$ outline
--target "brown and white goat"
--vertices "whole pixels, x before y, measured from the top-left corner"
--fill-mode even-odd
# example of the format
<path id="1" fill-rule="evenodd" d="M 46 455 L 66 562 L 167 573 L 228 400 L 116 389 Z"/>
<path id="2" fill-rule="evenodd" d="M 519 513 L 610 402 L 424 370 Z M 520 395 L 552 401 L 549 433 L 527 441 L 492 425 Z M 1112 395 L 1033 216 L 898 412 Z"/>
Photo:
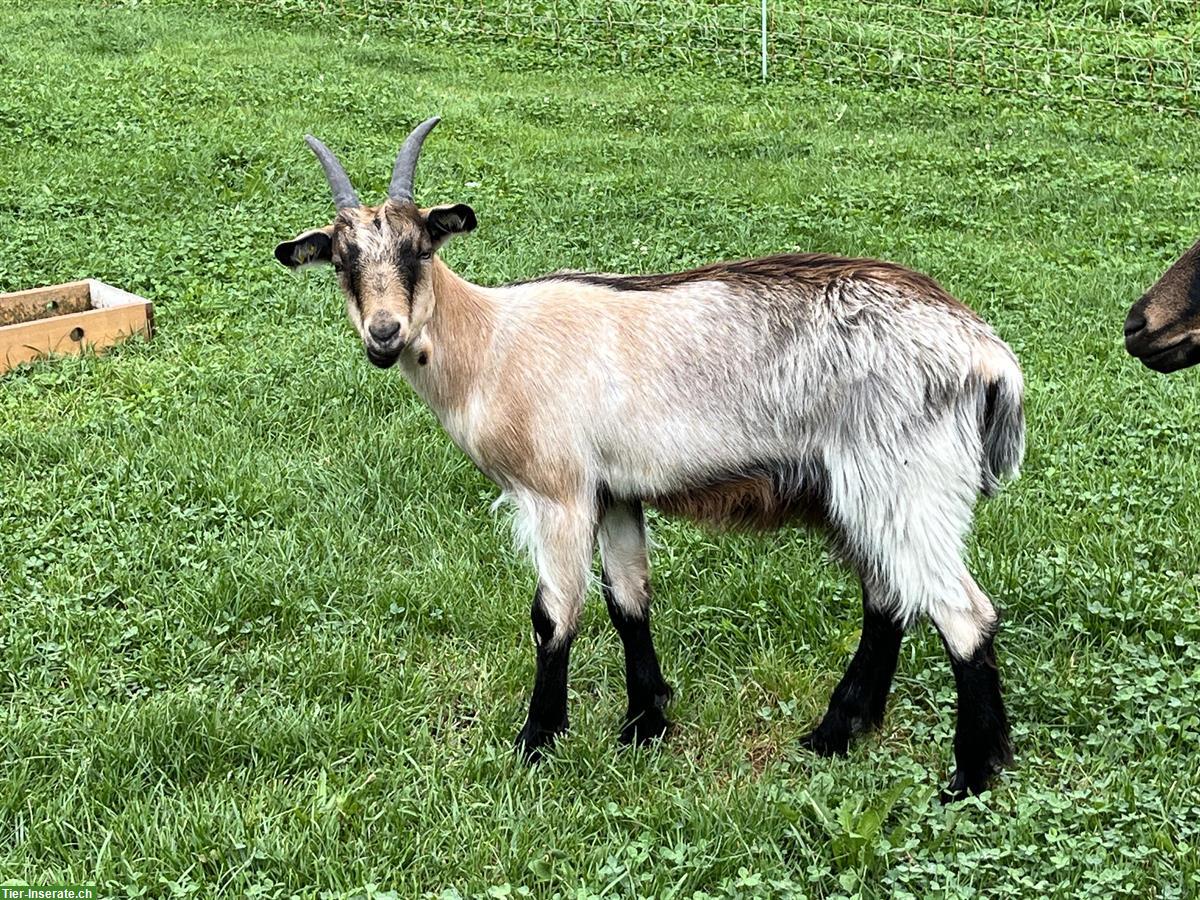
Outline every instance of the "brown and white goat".
<path id="1" fill-rule="evenodd" d="M 533 759 L 567 727 L 568 658 L 599 542 L 603 595 L 625 651 L 628 709 L 620 739 L 641 742 L 664 735 L 670 689 L 662 676 L 649 629 L 649 583 L 643 505 L 712 525 L 770 529 L 798 522 L 820 523 L 861 578 L 864 622 L 859 646 L 822 720 L 804 742 L 820 755 L 845 754 L 851 736 L 881 723 L 904 629 L 922 615 L 932 620 L 947 646 L 958 690 L 956 766 L 946 797 L 981 791 L 1011 755 L 993 644 L 998 616 L 961 559 L 975 501 L 1020 467 L 1024 447 L 1023 384 L 1018 362 L 991 328 L 929 278 L 894 264 L 813 253 L 716 264 L 671 275 L 556 274 L 500 287 L 479 287 L 457 276 L 435 254 L 447 239 L 476 227 L 476 215 L 464 204 L 420 209 L 413 203 L 412 172 L 433 118 L 412 132 L 399 154 L 386 202 L 363 207 L 339 163 L 322 143 L 307 138 L 324 167 L 338 209 L 333 223 L 278 245 L 275 256 L 286 266 L 332 263 L 369 361 L 382 368 L 397 364 L 455 442 L 516 506 L 520 533 L 540 578 L 531 611 L 538 666 L 527 720 L 517 746 Z"/>
<path id="2" fill-rule="evenodd" d="M 1200 242 L 1196 242 L 1132 307 L 1125 322 L 1125 344 L 1128 352 L 1149 368 L 1162 373 L 1168 373 L 1200 363 Z"/>

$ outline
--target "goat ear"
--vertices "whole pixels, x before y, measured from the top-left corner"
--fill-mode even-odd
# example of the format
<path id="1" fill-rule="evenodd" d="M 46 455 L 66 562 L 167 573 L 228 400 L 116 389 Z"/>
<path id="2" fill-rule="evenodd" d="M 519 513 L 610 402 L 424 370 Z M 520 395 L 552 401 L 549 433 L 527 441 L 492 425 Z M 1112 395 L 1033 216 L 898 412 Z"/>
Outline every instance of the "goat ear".
<path id="1" fill-rule="evenodd" d="M 436 246 L 440 246 L 453 236 L 469 232 L 477 227 L 476 215 L 470 206 L 463 204 L 455 204 L 435 207 L 424 211 L 427 228 Z"/>
<path id="2" fill-rule="evenodd" d="M 332 241 L 333 225 L 305 232 L 291 240 L 278 244 L 274 252 L 276 259 L 283 265 L 293 270 L 312 265 L 328 264 L 332 263 Z"/>

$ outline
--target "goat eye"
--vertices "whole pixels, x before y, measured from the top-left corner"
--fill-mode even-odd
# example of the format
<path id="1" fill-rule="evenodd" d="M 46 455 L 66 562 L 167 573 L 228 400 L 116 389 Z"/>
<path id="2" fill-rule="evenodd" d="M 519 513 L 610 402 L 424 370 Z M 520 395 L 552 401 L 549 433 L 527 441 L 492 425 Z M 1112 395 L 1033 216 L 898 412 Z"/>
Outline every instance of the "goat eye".
<path id="1" fill-rule="evenodd" d="M 424 252 L 420 254 L 420 259 L 424 261 L 429 261 L 432 257 L 432 252 Z"/>

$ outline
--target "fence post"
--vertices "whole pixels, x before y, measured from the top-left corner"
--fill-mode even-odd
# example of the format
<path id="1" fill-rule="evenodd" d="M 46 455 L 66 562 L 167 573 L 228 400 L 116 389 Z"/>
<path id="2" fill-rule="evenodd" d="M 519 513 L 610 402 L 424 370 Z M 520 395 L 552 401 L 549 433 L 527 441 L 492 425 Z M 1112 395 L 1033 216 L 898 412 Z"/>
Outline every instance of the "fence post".
<path id="1" fill-rule="evenodd" d="M 767 0 L 761 0 L 761 76 L 764 83 L 768 80 L 768 17 Z"/>

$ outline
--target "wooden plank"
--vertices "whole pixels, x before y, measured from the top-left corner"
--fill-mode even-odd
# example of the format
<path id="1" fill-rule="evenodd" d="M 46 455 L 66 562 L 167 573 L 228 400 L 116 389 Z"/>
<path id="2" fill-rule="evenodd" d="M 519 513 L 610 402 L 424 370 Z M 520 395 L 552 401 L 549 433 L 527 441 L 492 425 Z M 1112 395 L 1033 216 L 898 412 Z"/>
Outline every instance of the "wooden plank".
<path id="1" fill-rule="evenodd" d="M 152 303 L 142 300 L 138 303 L 57 316 L 32 322 L 0 327 L 0 374 L 19 364 L 54 353 L 78 354 L 86 347 L 99 351 L 134 334 L 140 333 L 149 338 L 152 330 Z"/>
<path id="2" fill-rule="evenodd" d="M 65 314 L 81 312 L 93 307 L 92 297 L 93 285 L 88 281 L 79 281 L 60 285 L 56 285 L 9 293 L 0 293 L 0 326 L 39 320 Z"/>

